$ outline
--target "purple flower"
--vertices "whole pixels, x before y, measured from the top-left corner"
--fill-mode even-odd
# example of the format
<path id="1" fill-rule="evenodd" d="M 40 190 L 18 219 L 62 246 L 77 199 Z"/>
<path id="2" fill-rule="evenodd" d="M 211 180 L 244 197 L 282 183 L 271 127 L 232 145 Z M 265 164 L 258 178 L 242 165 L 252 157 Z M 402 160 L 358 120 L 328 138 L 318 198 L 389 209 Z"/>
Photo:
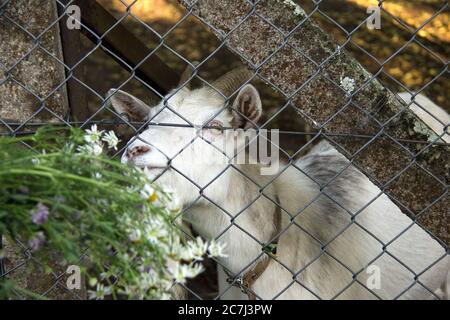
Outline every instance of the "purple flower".
<path id="1" fill-rule="evenodd" d="M 36 233 L 35 237 L 29 240 L 28 245 L 31 251 L 34 252 L 40 249 L 44 243 L 46 238 L 45 237 L 44 233 L 41 231 L 40 231 Z"/>
<path id="2" fill-rule="evenodd" d="M 31 218 L 32 222 L 38 225 L 41 225 L 45 223 L 48 219 L 49 214 L 49 210 L 48 207 L 41 203 L 38 203 L 36 207 L 36 208 L 31 211 Z"/>

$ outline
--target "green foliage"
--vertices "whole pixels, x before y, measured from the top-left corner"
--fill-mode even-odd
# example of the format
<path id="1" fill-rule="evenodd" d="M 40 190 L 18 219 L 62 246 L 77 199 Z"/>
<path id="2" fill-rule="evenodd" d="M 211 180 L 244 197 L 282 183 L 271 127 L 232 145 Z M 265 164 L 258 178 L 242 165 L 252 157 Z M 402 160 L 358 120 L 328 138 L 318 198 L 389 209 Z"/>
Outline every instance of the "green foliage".
<path id="1" fill-rule="evenodd" d="M 173 270 L 166 268 L 169 256 L 177 258 L 176 252 L 183 252 L 178 234 L 172 223 L 174 212 L 170 210 L 171 196 L 156 188 L 151 187 L 141 171 L 101 155 L 97 156 L 79 151 L 82 144 L 90 139 L 85 132 L 78 129 L 41 128 L 35 135 L 18 138 L 0 138 L 0 233 L 28 244 L 33 255 L 48 265 L 46 250 L 50 249 L 56 251 L 70 264 L 79 264 L 79 259 L 88 247 L 89 259 L 96 273 L 90 275 L 92 284 L 97 285 L 97 290 L 90 293 L 93 298 L 102 298 L 106 293 L 115 298 L 122 296 L 133 298 L 168 298 L 167 292 L 174 278 Z M 0 297 L 6 298 L 16 284 L 11 280 L 0 280 Z M 187 269 L 179 278 L 182 282 L 185 277 L 192 277 L 202 271 L 193 261 L 184 261 L 184 266 L 195 267 L 195 272 Z M 24 144 L 31 146 L 38 152 L 28 149 Z M 142 190 L 147 190 L 143 197 Z"/>

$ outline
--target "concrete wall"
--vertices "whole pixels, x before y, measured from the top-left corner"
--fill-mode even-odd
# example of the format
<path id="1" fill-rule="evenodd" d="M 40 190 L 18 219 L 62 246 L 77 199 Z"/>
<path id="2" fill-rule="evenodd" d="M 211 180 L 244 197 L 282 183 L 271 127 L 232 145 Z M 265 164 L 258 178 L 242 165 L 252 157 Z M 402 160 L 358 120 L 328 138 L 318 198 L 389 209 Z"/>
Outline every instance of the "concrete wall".
<path id="1" fill-rule="evenodd" d="M 63 64 L 57 61 L 63 61 L 61 46 L 59 23 L 53 23 L 57 20 L 56 2 L 47 0 L 28 0 L 24 1 L 13 0 L 9 1 L 0 1 L 0 5 L 6 4 L 0 12 L 0 132 L 9 132 L 8 126 L 4 122 L 11 124 L 29 122 L 51 122 L 55 123 L 67 117 L 69 110 L 65 83 L 65 72 Z M 52 272 L 43 268 L 39 260 L 34 258 L 23 246 L 11 242 L 4 238 L 5 266 L 9 277 L 13 279 L 24 289 L 40 294 L 45 294 L 46 298 L 59 299 L 73 299 L 85 297 L 85 289 L 70 291 L 65 289 L 66 277 L 64 273 L 67 267 L 59 256 L 49 252 L 47 256 L 51 262 Z M 17 292 L 16 298 L 25 298 L 24 294 Z M 48 109 L 39 112 L 43 105 Z"/>
<path id="2" fill-rule="evenodd" d="M 65 82 L 64 67 L 57 59 L 62 60 L 62 54 L 58 23 L 54 24 L 56 17 L 56 5 L 54 1 L 42 0 L 32 0 L 22 1 L 12 0 L 7 3 L 0 16 L 0 120 L 11 122 L 25 122 L 31 117 L 33 122 L 46 121 L 57 122 L 59 117 L 65 117 L 68 113 L 67 98 L 65 85 L 60 85 Z M 36 114 L 43 105 L 56 114 L 53 115 L 45 109 Z"/>

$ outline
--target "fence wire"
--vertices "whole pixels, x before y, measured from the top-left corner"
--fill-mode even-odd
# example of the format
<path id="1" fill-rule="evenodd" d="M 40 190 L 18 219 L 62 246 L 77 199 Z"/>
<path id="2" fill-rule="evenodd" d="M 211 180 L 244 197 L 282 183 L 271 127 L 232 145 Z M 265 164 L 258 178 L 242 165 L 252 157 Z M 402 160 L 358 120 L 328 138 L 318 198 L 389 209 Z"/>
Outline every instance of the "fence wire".
<path id="1" fill-rule="evenodd" d="M 71 127 L 89 128 L 93 123 L 102 126 L 126 126 L 133 131 L 133 137 L 113 157 L 120 157 L 130 145 L 139 141 L 163 153 L 168 163 L 167 168 L 157 177 L 156 181 L 168 171 L 175 172 L 191 183 L 198 194 L 195 200 L 182 209 L 177 218 L 181 218 L 201 201 L 221 211 L 229 222 L 215 238 L 219 240 L 232 229 L 238 229 L 261 247 L 261 252 L 236 273 L 222 260 L 211 261 L 223 268 L 229 276 L 229 283 L 216 292 L 196 292 L 199 286 L 188 284 L 183 286 L 189 293 L 191 298 L 201 299 L 205 296 L 215 299 L 224 298 L 234 287 L 242 287 L 242 278 L 250 268 L 266 257 L 290 273 L 292 280 L 271 298 L 281 298 L 292 286 L 297 285 L 317 299 L 337 299 L 352 286 L 358 285 L 377 298 L 383 299 L 359 277 L 367 268 L 382 257 L 387 257 L 410 273 L 413 280 L 390 298 L 399 299 L 415 286 L 420 286 L 434 298 L 439 299 L 434 290 L 421 281 L 421 276 L 441 261 L 448 258 L 449 247 L 434 234 L 429 235 L 443 246 L 443 254 L 427 267 L 419 272 L 389 251 L 389 247 L 414 228 L 422 228 L 418 221 L 419 217 L 427 214 L 427 210 L 448 195 L 448 184 L 417 162 L 417 156 L 436 145 L 448 146 L 441 135 L 432 141 L 395 138 L 382 131 L 375 135 L 332 132 L 324 132 L 324 127 L 349 106 L 355 107 L 381 128 L 391 125 L 392 118 L 383 124 L 351 98 L 365 85 L 374 79 L 384 77 L 412 95 L 412 100 L 398 114 L 411 107 L 418 92 L 413 92 L 383 68 L 408 45 L 414 43 L 443 64 L 443 69 L 419 91 L 422 92 L 441 77 L 448 76 L 448 62 L 432 50 L 418 35 L 420 31 L 437 17 L 449 11 L 448 1 L 442 1 L 434 13 L 416 29 L 383 8 L 384 1 L 379 1 L 378 6 L 382 13 L 387 15 L 397 23 L 411 31 L 411 37 L 400 49 L 382 62 L 353 39 L 355 34 L 366 26 L 369 16 L 350 32 L 322 9 L 324 1 L 310 1 L 311 10 L 301 22 L 287 34 L 280 27 L 255 10 L 260 1 L 242 1 L 253 9 L 225 35 L 219 45 L 199 64 L 195 64 L 182 55 L 168 43 L 168 37 L 188 19 L 195 19 L 211 30 L 216 29 L 193 10 L 196 1 L 192 2 L 180 19 L 164 32 L 159 31 L 133 13 L 133 9 L 140 1 L 117 1 L 117 5 L 122 5 L 123 13 L 110 28 L 100 34 L 81 19 L 79 32 L 91 39 L 94 46 L 70 65 L 63 59 L 42 44 L 47 33 L 70 16 L 68 9 L 71 5 L 76 5 L 77 1 L 55 1 L 59 14 L 38 33 L 29 30 L 8 14 L 8 8 L 17 5 L 21 0 L 2 0 L 0 4 L 0 23 L 11 26 L 31 39 L 32 45 L 24 54 L 18 52 L 16 61 L 7 65 L 0 60 L 0 71 L 4 76 L 0 78 L 0 87 L 11 82 L 26 92 L 37 101 L 38 107 L 24 120 L 0 118 L 0 134 L 14 136 L 32 134 L 38 127 L 56 122 L 40 119 L 41 114 L 48 113 L 61 124 Z M 200 134 L 194 137 L 174 155 L 167 155 L 155 145 L 139 136 L 146 128 L 165 127 L 176 129 L 187 128 L 206 129 L 208 123 L 230 108 L 237 93 L 247 84 L 255 80 L 262 81 L 281 97 L 284 102 L 264 123 L 257 126 L 257 132 L 270 127 L 279 115 L 290 108 L 294 97 L 319 76 L 324 77 L 319 71 L 338 53 L 333 53 L 320 64 L 289 42 L 289 37 L 307 21 L 318 16 L 340 30 L 345 36 L 346 41 L 339 46 L 342 50 L 352 45 L 375 61 L 380 69 L 367 82 L 356 88 L 339 111 L 331 117 L 316 130 L 279 130 L 282 135 L 306 137 L 304 145 L 293 153 L 284 150 L 278 145 L 274 146 L 287 158 L 287 165 L 264 184 L 259 183 L 231 161 L 217 176 L 205 185 L 200 185 L 172 164 L 181 153 L 198 140 L 202 140 L 223 153 Z M 352 156 L 352 160 L 382 134 L 410 156 L 410 163 L 381 186 L 379 193 L 356 212 L 345 207 L 340 198 L 326 189 L 337 180 L 345 178 L 349 169 L 356 168 L 366 175 L 371 175 L 351 160 L 325 181 L 319 180 L 301 167 L 298 158 L 319 142 L 334 137 L 360 139 L 365 142 Z M 379 199 L 394 181 L 413 165 L 418 166 L 442 186 L 444 193 L 416 214 L 391 195 L 391 200 L 404 211 L 410 212 L 415 217 L 408 226 L 388 242 L 384 241 L 356 219 L 372 204 Z M 284 39 L 277 49 L 258 64 L 254 64 L 236 48 L 227 48 L 254 70 L 254 77 L 246 81 L 230 96 L 226 96 L 214 87 L 211 81 L 201 76 L 199 72 L 215 55 L 225 48 L 227 38 L 238 30 L 241 25 L 253 18 L 260 19 L 271 26 Z M 122 118 L 110 105 L 111 96 L 105 96 L 76 75 L 75 69 L 94 54 L 95 50 L 103 50 L 131 75 L 116 90 L 124 89 L 131 81 L 136 81 L 149 92 L 163 101 L 163 108 L 149 120 L 140 122 Z M 194 124 L 185 116 L 169 105 L 168 100 L 182 90 L 192 79 L 223 96 L 226 103 L 201 126 Z M 313 75 L 291 93 L 287 93 L 258 72 L 283 48 L 289 48 L 312 63 L 316 69 Z M 106 39 L 119 24 L 130 18 L 157 38 L 157 44 L 137 63 L 131 63 L 120 54 L 111 49 Z M 64 79 L 44 96 L 38 94 L 15 75 L 16 68 L 33 54 L 38 49 L 62 67 L 66 73 Z M 181 63 L 192 68 L 192 75 L 179 87 L 167 94 L 143 77 L 139 70 L 147 60 L 163 50 L 177 59 Z M 236 213 L 230 212 L 207 194 L 206 189 L 221 178 L 229 170 L 234 170 L 253 183 L 259 190 L 258 194 Z M 294 168 L 314 182 L 319 191 L 296 212 L 291 212 L 267 192 L 273 184 L 288 168 Z M 275 254 L 268 254 L 265 248 L 278 239 L 292 226 L 306 235 L 321 249 L 299 269 L 293 270 Z M 357 270 L 345 263 L 329 249 L 346 231 L 356 226 L 383 249 Z M 251 230 L 247 230 L 235 221 L 260 199 L 273 204 L 289 222 L 270 239 L 262 242 Z M 324 198 L 337 210 L 350 217 L 350 221 L 325 242 L 298 221 L 318 200 Z M 316 290 L 300 280 L 316 262 L 325 258 L 350 274 L 351 281 L 328 297 L 319 295 Z M 48 106 L 50 99 L 70 84 L 70 80 L 100 101 L 96 110 L 83 119 L 75 119 L 72 111 L 61 115 Z M 16 247 L 22 257 L 19 262 L 5 263 L 5 258 L 0 255 L 0 277 L 12 277 L 30 264 L 41 265 L 24 243 L 17 242 Z M 47 289 L 39 294 L 46 297 L 59 290 L 64 290 L 68 298 L 83 299 L 80 295 L 66 287 L 64 280 L 64 271 L 59 273 L 55 271 L 51 275 L 52 280 Z M 168 110 L 184 121 L 185 125 L 154 122 L 158 114 Z M 406 143 L 421 145 L 421 151 L 415 154 L 405 147 Z M 449 125 L 419 105 L 428 114 L 448 129 Z M 338 87 L 343 85 L 325 76 L 326 80 Z M 252 288 L 244 288 L 246 292 L 250 292 L 261 298 Z M 302 117 L 314 121 L 307 114 L 301 113 Z M 69 109 L 74 108 L 73 101 L 69 101 Z M 23 298 L 22 293 L 16 292 L 17 298 Z M 193 236 L 183 231 L 188 238 Z M 105 112 L 109 115 L 102 119 Z M 252 142 L 248 140 L 246 147 Z"/>

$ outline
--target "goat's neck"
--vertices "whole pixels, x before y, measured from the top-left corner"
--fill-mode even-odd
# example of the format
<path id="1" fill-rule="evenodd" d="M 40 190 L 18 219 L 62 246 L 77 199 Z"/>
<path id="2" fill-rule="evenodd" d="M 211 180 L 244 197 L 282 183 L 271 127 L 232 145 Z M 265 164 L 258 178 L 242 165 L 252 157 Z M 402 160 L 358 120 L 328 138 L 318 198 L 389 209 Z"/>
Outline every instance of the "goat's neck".
<path id="1" fill-rule="evenodd" d="M 218 238 L 227 244 L 227 256 L 222 262 L 229 271 L 236 273 L 251 265 L 254 260 L 262 257 L 261 245 L 269 241 L 275 232 L 274 220 L 275 206 L 266 196 L 275 200 L 275 194 L 272 186 L 265 187 L 263 196 L 259 191 L 260 187 L 251 180 L 256 182 L 261 186 L 265 185 L 264 178 L 260 174 L 260 168 L 255 165 L 239 165 L 238 170 L 230 170 L 227 177 L 220 178 L 211 186 L 211 190 L 205 189 L 205 196 L 214 201 L 214 204 L 207 200 L 203 201 L 190 210 L 190 218 L 195 230 L 201 235 L 209 239 Z M 240 171 L 252 179 L 246 178 Z"/>

